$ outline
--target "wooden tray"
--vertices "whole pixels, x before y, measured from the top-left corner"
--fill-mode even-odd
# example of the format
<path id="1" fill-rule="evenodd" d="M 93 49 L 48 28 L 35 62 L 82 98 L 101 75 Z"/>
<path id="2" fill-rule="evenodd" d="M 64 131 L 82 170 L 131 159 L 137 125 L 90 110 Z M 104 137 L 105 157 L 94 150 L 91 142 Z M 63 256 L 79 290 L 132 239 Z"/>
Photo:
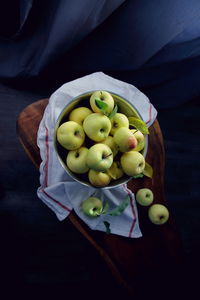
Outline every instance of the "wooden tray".
<path id="1" fill-rule="evenodd" d="M 168 222 L 162 226 L 154 225 L 148 220 L 147 213 L 147 208 L 138 206 L 140 227 L 144 237 L 136 239 L 123 237 L 112 234 L 109 235 L 105 233 L 97 231 L 93 231 L 86 226 L 77 216 L 72 210 L 68 218 L 73 224 L 95 248 L 101 256 L 109 268 L 118 283 L 128 291 L 132 296 L 135 292 L 135 286 L 142 278 L 143 274 L 149 273 L 153 269 L 155 274 L 157 269 L 160 270 L 160 264 L 164 264 L 169 270 L 169 266 L 179 265 L 182 254 L 182 249 L 179 235 L 171 215 Z M 163 139 L 159 124 L 157 119 L 150 128 L 149 145 L 146 161 L 151 164 L 154 170 L 154 174 L 153 179 L 145 177 L 129 182 L 128 187 L 135 193 L 139 188 L 146 187 L 151 188 L 155 197 L 155 202 L 167 205 L 164 194 L 164 165 L 165 161 Z M 48 99 L 42 99 L 31 104 L 24 109 L 20 114 L 17 121 L 17 133 L 20 141 L 25 151 L 35 166 L 39 168 L 41 160 L 39 151 L 36 142 L 38 127 L 43 115 L 44 110 L 48 103 Z"/>

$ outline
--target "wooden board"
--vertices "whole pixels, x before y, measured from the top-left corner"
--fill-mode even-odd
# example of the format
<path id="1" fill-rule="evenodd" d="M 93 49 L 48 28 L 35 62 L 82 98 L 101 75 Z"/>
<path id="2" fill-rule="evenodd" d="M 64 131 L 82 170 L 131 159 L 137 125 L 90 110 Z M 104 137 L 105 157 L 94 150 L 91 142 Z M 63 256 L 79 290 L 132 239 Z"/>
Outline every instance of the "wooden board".
<path id="1" fill-rule="evenodd" d="M 165 264 L 168 269 L 172 266 L 179 264 L 182 256 L 182 249 L 179 235 L 171 215 L 168 222 L 161 226 L 154 225 L 148 220 L 147 213 L 147 208 L 138 206 L 139 219 L 140 227 L 144 237 L 136 239 L 127 238 L 111 234 L 109 235 L 102 232 L 90 230 L 77 216 L 72 210 L 68 218 L 73 224 L 97 250 L 107 265 L 119 284 L 125 288 L 130 294 L 134 294 L 135 286 L 146 271 L 148 274 L 153 267 L 154 273 L 160 268 L 160 264 Z M 154 172 L 153 179 L 145 177 L 130 181 L 128 186 L 135 194 L 139 188 L 146 187 L 151 188 L 154 193 L 156 203 L 161 203 L 167 205 L 164 193 L 164 165 L 165 161 L 164 148 L 162 133 L 157 120 L 150 126 L 149 145 L 146 161 L 153 166 Z M 37 133 L 38 127 L 43 115 L 45 108 L 48 103 L 48 99 L 43 99 L 33 103 L 25 108 L 21 113 L 17 121 L 17 132 L 19 139 L 27 154 L 35 166 L 39 168 L 41 160 L 39 150 L 36 143 Z"/>

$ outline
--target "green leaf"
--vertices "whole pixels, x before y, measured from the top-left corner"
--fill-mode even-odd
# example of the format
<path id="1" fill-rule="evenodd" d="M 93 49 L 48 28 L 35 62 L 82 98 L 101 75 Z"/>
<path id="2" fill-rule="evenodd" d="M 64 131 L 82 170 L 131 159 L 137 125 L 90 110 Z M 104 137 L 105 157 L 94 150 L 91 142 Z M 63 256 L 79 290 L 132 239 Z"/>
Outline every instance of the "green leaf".
<path id="1" fill-rule="evenodd" d="M 130 203 L 130 199 L 128 195 L 122 202 L 122 203 L 115 208 L 109 212 L 109 215 L 114 216 L 119 216 L 125 209 Z"/>
<path id="2" fill-rule="evenodd" d="M 98 108 L 104 113 L 106 112 L 106 110 L 108 107 L 107 103 L 104 102 L 98 99 L 95 99 L 95 103 Z"/>
<path id="3" fill-rule="evenodd" d="M 109 234 L 111 233 L 110 227 L 110 223 L 106 221 L 103 222 L 106 228 L 106 233 Z"/>
<path id="4" fill-rule="evenodd" d="M 146 161 L 145 163 L 145 167 L 143 171 L 143 174 L 148 177 L 151 178 L 153 177 L 153 169 L 150 164 L 149 165 Z"/>
<path id="5" fill-rule="evenodd" d="M 130 117 L 128 118 L 129 122 L 129 125 L 134 127 L 140 131 L 144 134 L 149 134 L 149 131 L 147 126 L 145 122 L 144 121 L 139 119 L 135 117 Z"/>
<path id="6" fill-rule="evenodd" d="M 131 177 L 134 178 L 140 178 L 144 177 L 144 174 L 142 173 L 134 176 Z"/>
<path id="7" fill-rule="evenodd" d="M 101 213 L 101 214 L 105 214 L 107 211 L 109 206 L 107 201 L 104 201 L 103 205 L 103 209 Z"/>
<path id="8" fill-rule="evenodd" d="M 112 119 L 114 117 L 118 110 L 118 108 L 117 103 L 114 107 L 114 108 L 110 114 L 108 116 L 109 119 Z"/>

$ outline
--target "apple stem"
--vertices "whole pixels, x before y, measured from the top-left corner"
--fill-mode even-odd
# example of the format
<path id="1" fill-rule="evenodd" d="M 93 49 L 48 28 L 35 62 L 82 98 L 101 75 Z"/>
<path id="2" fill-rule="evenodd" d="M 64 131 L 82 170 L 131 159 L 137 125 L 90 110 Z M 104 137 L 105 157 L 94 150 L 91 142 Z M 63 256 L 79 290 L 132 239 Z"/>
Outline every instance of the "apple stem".
<path id="1" fill-rule="evenodd" d="M 111 153 L 108 155 L 103 157 L 104 159 L 112 155 L 112 153 Z"/>
<path id="2" fill-rule="evenodd" d="M 139 131 L 137 128 L 136 131 L 132 134 L 134 134 Z"/>

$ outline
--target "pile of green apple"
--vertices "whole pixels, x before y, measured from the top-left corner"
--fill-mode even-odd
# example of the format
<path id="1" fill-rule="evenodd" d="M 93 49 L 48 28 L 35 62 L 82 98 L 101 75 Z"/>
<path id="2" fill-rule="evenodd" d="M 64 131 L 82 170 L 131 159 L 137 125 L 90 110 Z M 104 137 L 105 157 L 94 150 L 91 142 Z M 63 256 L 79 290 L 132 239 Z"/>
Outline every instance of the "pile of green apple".
<path id="1" fill-rule="evenodd" d="M 168 221 L 169 217 L 169 211 L 165 205 L 157 203 L 153 204 L 154 199 L 154 195 L 151 189 L 147 188 L 142 188 L 138 190 L 136 194 L 136 201 L 142 206 L 148 206 L 148 216 L 150 220 L 153 224 L 160 225 L 164 224 Z"/>
<path id="2" fill-rule="evenodd" d="M 65 163 L 70 171 L 75 174 L 82 174 L 86 175 L 88 180 L 92 186 L 99 187 L 103 187 L 108 186 L 111 180 L 116 180 L 125 175 L 132 177 L 142 174 L 145 167 L 145 159 L 142 152 L 145 146 L 145 135 L 139 130 L 130 125 L 128 117 L 124 114 L 117 111 L 115 101 L 112 95 L 106 91 L 95 91 L 88 99 L 88 105 L 76 107 L 68 114 L 66 121 L 59 126 L 56 133 L 58 143 L 67 150 Z"/>

